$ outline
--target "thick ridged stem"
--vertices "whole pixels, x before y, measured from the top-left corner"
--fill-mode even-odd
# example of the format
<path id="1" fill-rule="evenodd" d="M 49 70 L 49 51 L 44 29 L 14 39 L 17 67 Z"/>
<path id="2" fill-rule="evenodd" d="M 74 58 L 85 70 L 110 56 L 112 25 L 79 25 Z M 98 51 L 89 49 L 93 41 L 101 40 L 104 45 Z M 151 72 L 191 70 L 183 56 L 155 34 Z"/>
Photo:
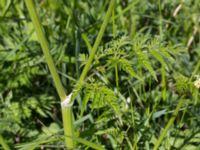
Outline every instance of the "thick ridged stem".
<path id="1" fill-rule="evenodd" d="M 65 91 L 58 74 L 50 52 L 48 43 L 44 35 L 43 29 L 41 24 L 39 20 L 39 18 L 32 0 L 25 0 L 26 5 L 28 9 L 31 19 L 35 29 L 36 33 L 44 54 L 46 60 L 51 74 L 56 88 L 58 94 L 60 98 L 61 102 L 65 100 L 67 96 L 66 95 Z M 67 147 L 71 149 L 75 148 L 74 147 L 73 134 L 73 123 L 72 112 L 71 107 L 66 107 L 62 108 L 62 114 L 64 130 L 65 138 L 65 142 Z"/>

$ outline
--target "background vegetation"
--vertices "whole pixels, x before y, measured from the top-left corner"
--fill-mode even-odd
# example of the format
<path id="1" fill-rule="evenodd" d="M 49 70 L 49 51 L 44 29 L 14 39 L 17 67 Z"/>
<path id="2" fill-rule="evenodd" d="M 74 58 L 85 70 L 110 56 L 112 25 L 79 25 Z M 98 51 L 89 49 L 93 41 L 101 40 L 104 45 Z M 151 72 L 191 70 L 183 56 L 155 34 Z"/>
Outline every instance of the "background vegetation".
<path id="1" fill-rule="evenodd" d="M 200 36 L 199 32 L 200 14 L 200 0 L 195 0 L 117 0 L 105 33 L 83 85 L 73 105 L 76 149 L 88 149 L 95 143 L 106 149 L 154 149 L 158 143 L 159 137 L 163 136 L 159 149 L 187 150 L 200 149 L 200 114 L 199 89 L 193 85 L 194 81 L 199 79 Z M 24 1 L 16 0 L 0 0 L 0 139 L 1 149 L 7 145 L 12 149 L 65 149 L 63 137 L 63 130 L 59 98 L 57 94 L 34 29 Z M 51 0 L 34 1 L 50 47 L 50 51 L 67 94 L 72 91 L 78 80 L 91 52 L 92 46 L 96 38 L 106 13 L 110 1 L 103 0 L 99 1 L 81 0 L 77 1 Z"/>

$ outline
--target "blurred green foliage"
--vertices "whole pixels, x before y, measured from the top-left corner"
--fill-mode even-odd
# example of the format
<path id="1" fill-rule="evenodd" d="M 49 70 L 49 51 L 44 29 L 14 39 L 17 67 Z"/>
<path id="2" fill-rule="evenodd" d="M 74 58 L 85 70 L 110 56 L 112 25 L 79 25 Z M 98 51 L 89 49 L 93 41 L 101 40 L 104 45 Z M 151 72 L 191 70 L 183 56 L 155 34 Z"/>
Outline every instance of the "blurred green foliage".
<path id="1" fill-rule="evenodd" d="M 149 0 L 118 0 L 107 29 L 84 84 L 83 88 L 76 99 L 74 106 L 75 129 L 77 137 L 102 145 L 107 149 L 152 149 L 162 130 L 169 120 L 180 98 L 184 95 L 185 101 L 176 118 L 173 126 L 168 132 L 162 144 L 160 149 L 199 149 L 200 142 L 199 137 L 200 131 L 199 127 L 200 117 L 199 91 L 193 85 L 194 75 L 199 73 L 198 64 L 200 55 L 199 46 L 200 0 L 167 0 L 163 1 Z M 39 45 L 27 10 L 23 1 L 15 0 L 0 0 L 0 133 L 6 142 L 13 148 L 28 149 L 32 146 L 51 149 L 51 145 L 58 149 L 64 148 L 59 100 L 55 90 Z M 35 2 L 46 36 L 48 40 L 53 58 L 67 93 L 72 91 L 87 60 L 91 50 L 87 43 L 93 45 L 101 24 L 106 12 L 109 1 L 104 0 L 98 1 L 81 0 L 75 1 L 40 0 Z M 77 144 L 78 149 L 87 149 L 87 144 Z"/>

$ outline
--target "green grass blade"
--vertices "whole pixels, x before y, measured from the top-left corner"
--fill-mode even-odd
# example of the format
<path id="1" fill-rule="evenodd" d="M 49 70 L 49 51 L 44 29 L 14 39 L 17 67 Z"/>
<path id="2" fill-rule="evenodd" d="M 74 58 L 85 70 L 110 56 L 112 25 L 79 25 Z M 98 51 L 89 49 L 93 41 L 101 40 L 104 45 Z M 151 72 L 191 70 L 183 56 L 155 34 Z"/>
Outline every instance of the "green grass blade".
<path id="1" fill-rule="evenodd" d="M 184 100 L 183 96 L 179 101 L 179 102 L 174 112 L 166 126 L 162 132 L 153 149 L 153 150 L 157 150 L 159 147 L 162 141 L 166 135 L 168 131 L 173 124 L 176 117 L 184 101 Z"/>
<path id="2" fill-rule="evenodd" d="M 3 149 L 6 150 L 10 150 L 9 146 L 7 144 L 1 134 L 0 136 L 0 145 L 2 145 Z"/>
<path id="3" fill-rule="evenodd" d="M 92 47 L 86 34 L 83 33 L 81 36 L 82 36 L 82 38 L 84 41 L 88 49 L 89 55 L 91 53 Z"/>
<path id="4" fill-rule="evenodd" d="M 106 150 L 101 146 L 96 144 L 88 141 L 81 138 L 75 138 L 75 140 L 79 143 L 81 143 L 92 148 L 96 150 Z"/>

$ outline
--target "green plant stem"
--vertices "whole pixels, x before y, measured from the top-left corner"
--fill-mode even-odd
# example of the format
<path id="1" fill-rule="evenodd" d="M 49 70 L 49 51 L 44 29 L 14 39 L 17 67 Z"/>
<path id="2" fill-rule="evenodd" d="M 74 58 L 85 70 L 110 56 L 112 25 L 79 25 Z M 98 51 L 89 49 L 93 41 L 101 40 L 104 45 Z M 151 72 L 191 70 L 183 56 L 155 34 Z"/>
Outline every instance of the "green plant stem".
<path id="1" fill-rule="evenodd" d="M 178 105 L 177 105 L 175 110 L 169 121 L 164 129 L 161 134 L 154 147 L 153 150 L 157 150 L 159 147 L 162 141 L 166 135 L 168 131 L 173 124 L 176 117 L 184 101 L 184 100 L 183 96 L 179 101 Z"/>
<path id="2" fill-rule="evenodd" d="M 115 0 L 111 0 L 104 20 L 101 26 L 100 30 L 96 39 L 93 47 L 88 60 L 80 76 L 78 83 L 73 92 L 72 99 L 70 100 L 74 101 L 79 92 L 79 91 L 82 87 L 84 82 L 84 80 L 92 64 L 92 62 L 95 56 L 95 54 L 100 43 L 106 28 L 108 23 L 111 20 L 109 20 L 115 4 Z"/>
<path id="3" fill-rule="evenodd" d="M 162 84 L 162 97 L 163 101 L 166 101 L 166 92 L 167 94 L 166 89 L 166 84 L 165 71 L 164 64 L 162 64 L 161 71 L 162 82 L 161 80 Z"/>
<path id="4" fill-rule="evenodd" d="M 7 144 L 1 134 L 0 135 L 0 143 L 2 146 L 4 150 L 10 150 L 9 146 Z"/>
<path id="5" fill-rule="evenodd" d="M 59 77 L 57 71 L 50 53 L 48 44 L 43 32 L 42 26 L 41 24 L 32 0 L 25 0 L 26 5 L 28 9 L 30 16 L 36 32 L 38 39 L 40 43 L 46 60 L 55 85 L 56 89 L 61 101 L 64 101 L 66 97 L 66 94 Z M 71 107 L 66 107 L 68 108 L 62 108 L 62 113 L 64 130 L 64 134 L 67 135 L 65 139 L 66 146 L 69 148 L 74 148 L 74 143 L 71 137 L 73 137 L 73 125 L 72 112 Z"/>
<path id="6" fill-rule="evenodd" d="M 49 47 L 46 39 L 44 35 L 42 27 L 37 14 L 33 4 L 32 0 L 25 0 L 27 8 L 28 8 L 29 13 L 32 20 L 33 25 L 34 25 L 37 36 L 40 43 L 46 60 L 50 71 L 52 75 L 57 91 L 61 100 L 64 100 L 66 97 L 65 91 L 62 85 L 59 77 L 56 70 L 53 60 L 49 51 Z"/>
<path id="7" fill-rule="evenodd" d="M 112 14 L 112 31 L 113 37 L 116 37 L 116 31 L 115 18 L 115 11 L 113 9 Z"/>
<path id="8" fill-rule="evenodd" d="M 163 38 L 163 31 L 162 27 L 163 25 L 162 16 L 162 12 L 161 8 L 162 10 L 161 5 L 161 1 L 160 0 L 158 1 L 159 5 L 159 15 L 160 13 L 159 18 L 159 31 L 161 39 Z"/>
<path id="9" fill-rule="evenodd" d="M 115 68 L 115 72 L 116 84 L 117 90 L 119 87 L 119 83 L 118 72 L 118 68 L 116 64 Z"/>
<path id="10" fill-rule="evenodd" d="M 92 49 L 92 46 L 90 44 L 88 37 L 87 38 L 86 34 L 82 33 L 82 35 L 81 35 L 83 40 L 84 40 L 85 43 L 87 47 L 89 53 L 89 55 Z"/>
<path id="11" fill-rule="evenodd" d="M 192 73 L 191 77 L 190 77 L 189 81 L 192 81 L 192 79 L 197 72 L 200 66 L 200 60 L 199 60 L 195 67 L 193 72 Z"/>

